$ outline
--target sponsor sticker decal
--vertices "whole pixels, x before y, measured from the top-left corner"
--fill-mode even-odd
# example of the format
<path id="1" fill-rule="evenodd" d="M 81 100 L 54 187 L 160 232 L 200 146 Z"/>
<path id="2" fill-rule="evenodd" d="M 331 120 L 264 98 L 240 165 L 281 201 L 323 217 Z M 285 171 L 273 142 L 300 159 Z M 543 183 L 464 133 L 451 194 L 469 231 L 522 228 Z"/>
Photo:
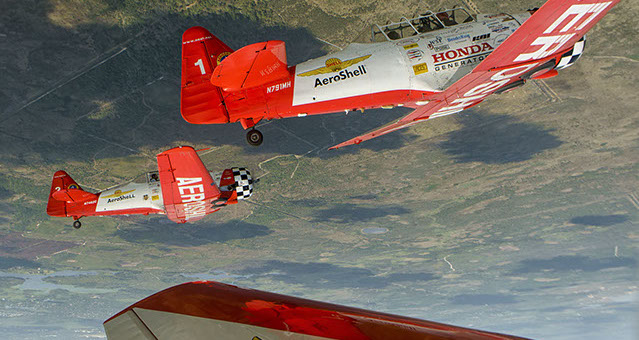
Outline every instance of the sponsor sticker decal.
<path id="1" fill-rule="evenodd" d="M 302 73 L 298 74 L 298 76 L 302 77 L 338 72 L 336 75 L 322 78 L 316 78 L 314 86 L 315 88 L 339 82 L 348 79 L 365 75 L 367 72 L 365 65 L 360 65 L 355 69 L 348 69 L 348 67 L 355 65 L 369 58 L 371 54 L 343 61 L 338 58 L 330 58 L 325 61 L 326 66 Z"/>
<path id="2" fill-rule="evenodd" d="M 412 49 L 407 51 L 407 55 L 410 60 L 414 61 L 418 61 L 422 59 L 424 55 L 423 51 L 419 49 Z"/>
<path id="3" fill-rule="evenodd" d="M 431 49 L 435 49 L 436 47 L 441 45 L 444 44 L 443 39 L 441 36 L 437 36 L 433 39 L 428 41 L 427 47 Z"/>
<path id="4" fill-rule="evenodd" d="M 135 189 L 127 191 L 122 192 L 124 191 L 117 189 L 119 190 L 115 190 L 113 194 L 106 196 L 102 196 L 102 198 L 113 198 L 118 197 L 123 195 L 128 194 L 134 191 L 135 191 Z"/>
<path id="5" fill-rule="evenodd" d="M 227 57 L 232 53 L 230 52 L 224 52 L 220 54 L 219 54 L 216 61 L 217 61 L 217 65 L 218 65 Z"/>
<path id="6" fill-rule="evenodd" d="M 435 71 L 438 71 L 455 68 L 480 62 L 494 49 L 490 44 L 484 42 L 484 43 L 474 45 L 450 50 L 432 55 L 435 67 Z"/>
<path id="7" fill-rule="evenodd" d="M 395 42 L 396 46 L 404 46 L 404 44 L 409 44 L 418 42 L 421 39 L 418 37 L 411 37 L 413 38 L 409 38 L 396 43 Z"/>
<path id="8" fill-rule="evenodd" d="M 428 68 L 426 63 L 420 63 L 422 64 L 413 65 L 413 70 L 415 75 L 419 75 L 428 72 Z"/>
<path id="9" fill-rule="evenodd" d="M 347 69 L 340 71 L 337 75 L 323 78 L 316 78 L 314 87 L 323 86 L 339 82 L 340 81 L 364 75 L 367 73 L 366 69 L 364 65 L 359 65 L 357 69 L 351 70 Z"/>
<path id="10" fill-rule="evenodd" d="M 109 198 L 106 203 L 110 203 L 117 202 L 130 199 L 135 198 L 135 195 L 131 194 L 126 194 L 128 195 L 124 195 L 114 198 Z"/>
<path id="11" fill-rule="evenodd" d="M 495 33 L 499 33 L 507 31 L 510 29 L 508 26 L 505 26 L 500 24 L 498 25 L 493 25 L 489 26 L 490 30 Z"/>
<path id="12" fill-rule="evenodd" d="M 77 184 L 70 184 L 68 187 L 68 189 L 77 189 L 79 188 Z"/>
<path id="13" fill-rule="evenodd" d="M 447 40 L 449 43 L 452 42 L 458 42 L 465 41 L 465 40 L 470 38 L 470 35 L 466 34 L 462 34 L 457 36 L 447 38 Z"/>
<path id="14" fill-rule="evenodd" d="M 365 56 L 355 58 L 343 61 L 338 58 L 330 58 L 325 61 L 326 66 L 322 67 L 302 73 L 297 76 L 304 77 L 322 74 L 338 72 L 363 61 L 369 58 L 371 56 L 370 54 Z"/>
<path id="15" fill-rule="evenodd" d="M 417 43 L 413 43 L 411 44 L 405 45 L 402 47 L 406 50 L 413 49 L 418 47 L 418 44 Z"/>
<path id="16" fill-rule="evenodd" d="M 130 194 L 136 190 L 136 189 L 131 190 L 122 192 L 124 191 L 117 189 L 119 190 L 115 190 L 113 194 L 105 196 L 101 196 L 100 198 L 107 198 L 107 202 L 105 203 L 112 203 L 135 198 L 135 194 Z"/>
<path id="17" fill-rule="evenodd" d="M 472 39 L 473 42 L 486 39 L 489 39 L 491 34 L 489 33 L 485 34 L 479 35 L 478 36 L 474 36 Z"/>
<path id="18" fill-rule="evenodd" d="M 437 52 L 445 51 L 450 49 L 450 45 L 446 44 L 439 46 L 435 46 L 433 49 Z"/>

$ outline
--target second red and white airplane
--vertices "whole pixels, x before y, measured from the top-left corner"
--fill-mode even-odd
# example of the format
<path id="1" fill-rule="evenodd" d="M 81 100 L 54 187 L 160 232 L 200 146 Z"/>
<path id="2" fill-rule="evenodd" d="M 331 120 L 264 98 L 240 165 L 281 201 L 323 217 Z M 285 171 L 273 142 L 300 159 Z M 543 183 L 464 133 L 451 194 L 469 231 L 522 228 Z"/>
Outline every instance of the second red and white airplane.
<path id="1" fill-rule="evenodd" d="M 76 229 L 81 227 L 80 218 L 86 216 L 101 216 L 143 214 L 164 214 L 171 220 L 177 223 L 191 222 L 201 219 L 206 215 L 217 211 L 223 206 L 247 199 L 252 195 L 254 182 L 249 171 L 244 168 L 230 168 L 220 172 L 209 172 L 193 148 L 186 145 L 165 151 L 157 155 L 158 171 L 147 172 L 132 182 L 122 184 L 98 193 L 85 192 L 65 171 L 58 171 L 54 174 L 47 206 L 47 214 L 56 217 L 72 217 L 74 221 L 73 225 Z"/>
<path id="2" fill-rule="evenodd" d="M 270 41 L 253 44 L 234 51 L 203 27 L 191 27 L 182 36 L 181 114 L 185 120 L 194 124 L 219 124 L 239 122 L 248 130 L 247 139 L 252 146 L 262 144 L 262 134 L 253 127 L 262 120 L 338 112 L 404 106 L 415 109 L 406 116 L 378 129 L 334 146 L 336 148 L 361 142 L 414 124 L 427 119 L 456 113 L 479 103 L 492 93 L 499 94 L 523 85 L 527 80 L 553 77 L 560 70 L 573 64 L 582 53 L 585 42 L 584 35 L 620 0 L 549 0 L 541 8 L 517 14 L 473 15 L 460 8 L 435 13 L 429 12 L 411 19 L 403 18 L 397 22 L 372 28 L 373 43 L 348 45 L 344 50 L 288 67 L 284 41 Z"/>

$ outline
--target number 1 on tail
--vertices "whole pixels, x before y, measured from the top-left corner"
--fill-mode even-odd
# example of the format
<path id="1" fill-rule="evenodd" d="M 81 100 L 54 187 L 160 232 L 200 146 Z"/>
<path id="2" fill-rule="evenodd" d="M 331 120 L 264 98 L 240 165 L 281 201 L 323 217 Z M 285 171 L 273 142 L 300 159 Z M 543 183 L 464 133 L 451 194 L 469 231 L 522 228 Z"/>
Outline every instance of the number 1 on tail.
<path id="1" fill-rule="evenodd" d="M 205 75 L 206 73 L 204 66 L 203 61 L 202 59 L 198 59 L 198 61 L 193 65 L 198 66 L 199 66 L 200 70 L 202 75 Z"/>

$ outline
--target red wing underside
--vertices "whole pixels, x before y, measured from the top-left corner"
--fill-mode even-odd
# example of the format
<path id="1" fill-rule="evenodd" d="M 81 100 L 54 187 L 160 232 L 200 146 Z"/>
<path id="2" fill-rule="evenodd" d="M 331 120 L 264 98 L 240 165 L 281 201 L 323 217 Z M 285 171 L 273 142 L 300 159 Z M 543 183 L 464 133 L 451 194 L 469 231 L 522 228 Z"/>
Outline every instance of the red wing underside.
<path id="1" fill-rule="evenodd" d="M 428 104 L 418 108 L 398 121 L 366 134 L 357 137 L 332 147 L 331 149 L 359 143 L 409 126 L 426 119 L 442 116 L 458 112 L 477 104 L 497 90 L 521 80 L 521 76 L 550 60 L 559 56 L 573 45 L 620 0 L 603 1 L 599 0 L 549 0 L 527 20 L 493 52 L 468 74 L 442 92 L 436 94 Z"/>
<path id="2" fill-rule="evenodd" d="M 160 180 L 166 213 L 168 218 L 178 223 L 198 220 L 214 210 L 212 206 L 212 201 L 220 196 L 220 191 L 194 149 L 190 147 L 178 147 L 158 154 L 157 158 Z"/>
<path id="3" fill-rule="evenodd" d="M 484 339 L 489 340 L 523 339 L 518 337 L 476 330 L 411 318 L 325 303 L 212 282 L 193 282 L 172 287 L 138 302 L 106 321 L 104 325 L 108 339 L 211 339 L 212 334 L 221 339 L 348 339 L 353 340 L 376 339 L 431 339 Z"/>

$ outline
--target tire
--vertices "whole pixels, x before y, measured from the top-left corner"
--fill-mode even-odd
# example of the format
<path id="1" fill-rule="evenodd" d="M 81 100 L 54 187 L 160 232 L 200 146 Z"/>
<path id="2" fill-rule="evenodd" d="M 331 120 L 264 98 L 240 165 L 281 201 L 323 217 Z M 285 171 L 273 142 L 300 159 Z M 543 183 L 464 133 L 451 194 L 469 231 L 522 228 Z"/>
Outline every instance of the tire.
<path id="1" fill-rule="evenodd" d="M 81 223 L 79 220 L 75 220 L 73 223 L 73 227 L 76 229 L 80 229 L 82 224 Z"/>
<path id="2" fill-rule="evenodd" d="M 246 138 L 248 143 L 253 146 L 258 146 L 262 144 L 263 140 L 263 136 L 261 132 L 255 129 L 254 129 L 247 131 Z"/>

